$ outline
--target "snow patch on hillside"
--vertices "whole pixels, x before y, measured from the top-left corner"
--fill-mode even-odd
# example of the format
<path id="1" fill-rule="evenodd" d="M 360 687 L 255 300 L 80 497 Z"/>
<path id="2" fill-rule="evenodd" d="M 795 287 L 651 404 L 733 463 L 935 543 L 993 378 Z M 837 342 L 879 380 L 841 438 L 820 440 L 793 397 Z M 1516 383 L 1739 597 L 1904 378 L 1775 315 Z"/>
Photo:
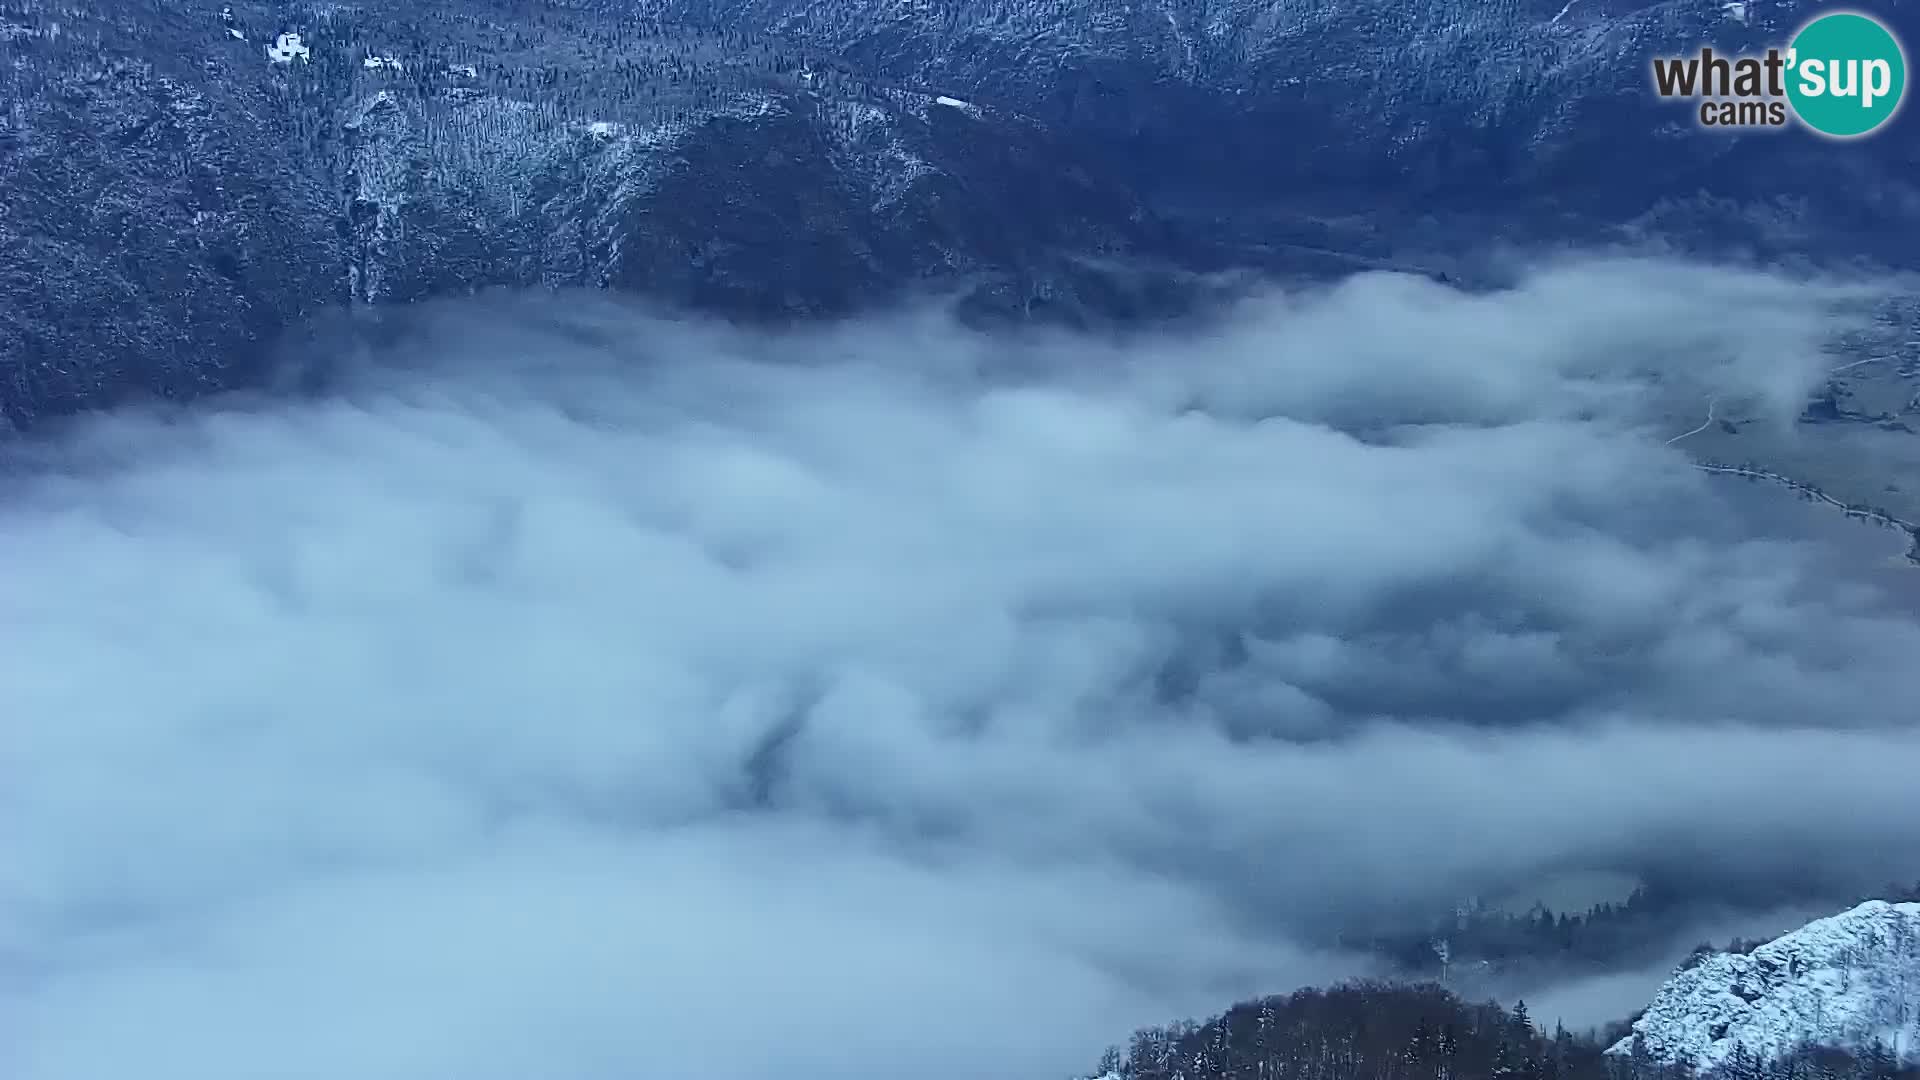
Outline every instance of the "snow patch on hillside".
<path id="1" fill-rule="evenodd" d="M 296 32 L 287 32 L 279 35 L 273 44 L 265 48 L 271 63 L 287 64 L 297 59 L 303 62 L 310 62 L 311 54 L 310 48 L 304 43 L 302 35 Z"/>
<path id="2" fill-rule="evenodd" d="M 1744 954 L 1714 953 L 1669 978 L 1631 1034 L 1608 1050 L 1617 1055 L 1640 1053 L 1661 1064 L 1680 1063 L 1701 1071 L 1723 1065 L 1740 1045 L 1762 1060 L 1773 1060 L 1807 1044 L 1861 1049 L 1878 1042 L 1908 1061 L 1920 1061 L 1920 903 L 1869 901 L 1840 914 L 1813 922 Z"/>
<path id="3" fill-rule="evenodd" d="M 868 102 L 848 100 L 829 103 L 823 111 L 829 119 L 829 130 L 837 142 L 834 157 L 839 168 L 863 175 L 876 195 L 873 208 L 877 211 L 899 204 L 916 180 L 938 171 L 902 139 L 898 116 Z"/>

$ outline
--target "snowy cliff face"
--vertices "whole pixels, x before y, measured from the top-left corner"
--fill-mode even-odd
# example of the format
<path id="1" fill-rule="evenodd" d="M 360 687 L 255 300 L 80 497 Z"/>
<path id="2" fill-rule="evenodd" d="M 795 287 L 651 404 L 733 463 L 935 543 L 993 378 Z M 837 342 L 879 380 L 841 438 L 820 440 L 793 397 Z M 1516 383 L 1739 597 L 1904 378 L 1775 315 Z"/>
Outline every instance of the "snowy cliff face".
<path id="1" fill-rule="evenodd" d="M 1714 953 L 1669 979 L 1633 1028 L 1633 1034 L 1611 1048 L 1610 1053 L 1705 1070 L 1725 1065 L 1743 1045 L 1757 1060 L 1773 1060 L 1805 1045 L 1866 1049 L 1877 1042 L 1910 1061 L 1920 1060 L 1920 904 L 1870 901 L 1846 912 L 1810 923 L 1746 954 Z"/>

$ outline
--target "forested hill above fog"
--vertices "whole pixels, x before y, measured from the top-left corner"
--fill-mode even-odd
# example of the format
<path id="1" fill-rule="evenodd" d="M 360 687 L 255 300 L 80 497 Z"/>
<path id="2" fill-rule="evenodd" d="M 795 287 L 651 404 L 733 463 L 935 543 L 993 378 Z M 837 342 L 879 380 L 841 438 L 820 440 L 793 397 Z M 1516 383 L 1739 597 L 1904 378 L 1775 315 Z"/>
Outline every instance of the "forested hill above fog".
<path id="1" fill-rule="evenodd" d="M 1546 1037 L 1535 1028 L 1523 1003 L 1510 1011 L 1492 1003 L 1470 1005 L 1434 984 L 1411 986 L 1361 982 L 1244 1002 L 1204 1022 L 1185 1022 L 1136 1032 L 1125 1047 L 1112 1047 L 1094 1075 L 1101 1080 L 1222 1080 L 1245 1077 L 1275 1080 L 1443 1080 L 1501 1076 L 1569 1080 L 1610 1075 L 1599 1043 L 1558 1030 Z"/>
<path id="2" fill-rule="evenodd" d="M 1440 986 L 1363 982 L 1240 1003 L 1216 1018 L 1137 1031 L 1126 1046 L 1111 1048 L 1094 1075 L 1112 1080 L 1471 1080 L 1506 1077 L 1540 1080 L 1643 1080 L 1703 1076 L 1721 1080 L 1910 1080 L 1920 1076 L 1920 903 L 1876 900 L 1787 933 L 1770 942 L 1696 952 L 1632 1021 L 1577 1036 L 1558 1024 L 1543 1032 L 1522 1001 L 1511 1008 L 1466 1002 Z"/>
<path id="3" fill-rule="evenodd" d="M 1650 962 L 1669 949 L 1675 927 L 1711 923 L 1720 902 L 1697 895 L 1681 881 L 1642 883 L 1621 900 L 1600 902 L 1582 910 L 1554 910 L 1537 901 L 1519 910 L 1474 899 L 1424 921 L 1408 918 L 1394 919 L 1375 932 L 1349 926 L 1333 939 L 1337 947 L 1378 955 L 1402 977 L 1442 979 L 1470 996 L 1498 984 L 1511 985 L 1562 978 L 1581 971 L 1600 972 Z M 1749 911 L 1814 902 L 1811 895 L 1788 888 L 1764 896 L 1751 883 L 1712 891 L 1718 895 L 1741 895 Z M 1898 902 L 1920 901 L 1920 883 L 1906 886 L 1890 885 L 1874 892 L 1875 897 Z"/>
<path id="4" fill-rule="evenodd" d="M 1781 255 L 1859 254 L 1910 265 L 1911 194 L 1920 145 L 1907 125 L 1841 150 L 1809 136 L 1703 137 L 1682 105 L 1657 102 L 1648 91 L 1647 57 L 1711 45 L 1730 54 L 1781 44 L 1823 5 L 1805 0 L 1473 0 L 1331 3 L 1314 0 L 1157 0 L 1105 5 L 1062 0 L 959 0 L 950 4 L 877 0 L 666 0 L 668 9 L 710 25 L 748 26 L 792 37 L 901 82 L 934 86 L 1025 112 L 1102 147 L 1112 168 L 1174 205 L 1247 223 L 1270 212 L 1300 236 L 1338 245 L 1365 235 L 1384 243 L 1458 249 L 1475 241 L 1466 224 L 1511 237 L 1594 237 L 1618 229 L 1708 248 L 1748 247 Z M 1872 5 L 1873 14 L 1905 28 L 1915 14 L 1908 0 Z"/>
<path id="5" fill-rule="evenodd" d="M 147 392 L 175 398 L 246 383 L 273 341 L 327 307 L 366 309 L 491 287 L 577 286 L 621 290 L 727 316 L 783 320 L 833 317 L 929 289 L 959 294 L 975 318 L 1088 325 L 1163 320 L 1237 287 L 1219 271 L 1325 278 L 1380 267 L 1471 275 L 1486 252 L 1502 247 L 1621 242 L 1778 259 L 1911 265 L 1920 213 L 1920 163 L 1910 125 L 1841 149 L 1799 132 L 1708 138 L 1646 92 L 1645 57 L 1710 40 L 1730 50 L 1779 40 L 1813 5 L 1707 0 L 1361 4 L 1178 0 L 1131 4 L 741 0 L 416 1 L 402 6 L 206 0 L 143 0 L 73 7 L 44 0 L 0 0 L 0 246 L 0 415 L 14 425 Z"/>
<path id="6" fill-rule="evenodd" d="M 0 0 L 0 224 L 9 263 L 0 276 L 0 413 L 17 425 L 144 390 L 175 398 L 240 383 L 280 333 L 326 308 L 373 308 L 494 287 L 603 287 L 736 317 L 783 320 L 835 316 L 925 287 L 965 292 L 967 310 L 998 317 L 1114 318 L 1179 311 L 1196 286 L 1171 268 L 1226 265 L 1172 236 L 1134 191 L 1110 180 L 1044 127 L 1021 117 L 870 80 L 799 45 L 735 31 L 702 31 L 619 10 L 452 0 L 369 6 L 151 0 L 71 10 L 40 0 Z"/>

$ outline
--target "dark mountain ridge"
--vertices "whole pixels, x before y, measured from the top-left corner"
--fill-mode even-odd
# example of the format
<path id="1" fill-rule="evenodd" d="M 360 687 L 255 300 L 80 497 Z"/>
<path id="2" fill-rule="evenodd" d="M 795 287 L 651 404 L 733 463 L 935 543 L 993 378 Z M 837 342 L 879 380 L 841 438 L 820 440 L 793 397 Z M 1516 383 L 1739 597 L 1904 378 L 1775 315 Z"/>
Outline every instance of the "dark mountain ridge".
<path id="1" fill-rule="evenodd" d="M 1730 49 L 1780 38 L 1816 5 L 1705 2 L 1350 6 L 1220 0 L 1153 0 L 1116 9 L 1046 0 L 904 4 L 689 0 L 642 7 L 610 0 L 425 2 L 404 8 L 150 0 L 72 11 L 40 0 L 4 0 L 0 19 L 0 241 L 13 256 L 0 279 L 0 409 L 12 426 L 142 393 L 178 398 L 249 381 L 276 337 L 323 306 L 389 304 L 498 286 L 615 288 L 739 319 L 831 318 L 923 288 L 957 292 L 975 318 L 1121 324 L 1163 318 L 1234 287 L 1227 271 L 1329 278 L 1377 266 L 1465 272 L 1486 249 L 1584 243 L 1654 244 L 1733 256 L 1910 266 L 1920 201 L 1915 140 L 1902 129 L 1841 147 L 1798 132 L 1705 136 L 1646 92 L 1645 56 L 1710 38 Z"/>
<path id="2" fill-rule="evenodd" d="M 763 42 L 634 20 L 602 21 L 555 6 L 527 19 L 473 4 L 414 4 L 403 17 L 349 8 L 293 9 L 149 1 L 90 18 L 9 0 L 0 153 L 0 238 L 14 254 L 0 290 L 0 402 L 13 425 L 143 392 L 177 397 L 245 382 L 275 336 L 324 305 L 391 304 L 500 286 L 617 288 L 735 317 L 783 319 L 839 315 L 925 284 L 964 289 L 978 312 L 1085 319 L 1173 310 L 1187 299 L 1193 269 L 1225 264 L 1183 244 L 1126 186 L 1109 181 L 1034 122 L 862 81 Z"/>
<path id="3" fill-rule="evenodd" d="M 1798 131 L 1730 135 L 1696 132 L 1685 105 L 1661 102 L 1650 92 L 1649 59 L 1710 44 L 1729 54 L 1781 44 L 1825 5 L 1805 2 L 1730 4 L 1715 0 L 1342 4 L 1220 0 L 1149 0 L 1112 9 L 1054 0 L 990 0 L 902 6 L 871 0 L 816 4 L 784 0 L 677 0 L 672 9 L 703 24 L 751 26 L 792 36 L 907 84 L 937 86 L 1022 111 L 1089 140 L 1115 172 L 1159 199 L 1245 213 L 1260 208 L 1332 219 L 1363 218 L 1369 233 L 1401 236 L 1425 228 L 1427 246 L 1467 248 L 1490 233 L 1524 241 L 1654 234 L 1706 251 L 1741 246 L 1772 255 L 1856 255 L 1911 266 L 1911 247 L 1888 236 L 1887 224 L 1913 221 L 1917 141 L 1897 130 L 1841 148 Z M 1874 13 L 1911 32 L 1910 4 L 1875 4 Z"/>

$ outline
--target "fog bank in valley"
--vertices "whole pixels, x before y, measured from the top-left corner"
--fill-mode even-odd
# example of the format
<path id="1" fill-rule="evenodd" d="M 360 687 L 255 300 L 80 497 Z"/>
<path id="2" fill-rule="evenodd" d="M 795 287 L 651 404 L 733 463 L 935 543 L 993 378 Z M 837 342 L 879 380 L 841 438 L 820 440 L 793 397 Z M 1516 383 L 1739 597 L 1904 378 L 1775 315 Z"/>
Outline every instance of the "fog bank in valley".
<path id="1" fill-rule="evenodd" d="M 1556 875 L 1679 872 L 1732 882 L 1792 875 L 1843 889 L 1914 872 L 1884 860 L 1920 848 L 1919 622 L 1799 543 L 1749 536 L 1656 420 L 1691 393 L 1762 401 L 1784 436 L 1862 289 L 1682 264 L 1596 259 L 1544 267 L 1512 290 L 1476 297 L 1395 275 L 1251 302 L 1212 329 L 1137 339 L 984 336 L 924 310 L 804 331 L 752 332 L 635 311 L 599 297 L 498 298 L 422 309 L 387 346 L 326 355 L 309 391 L 107 416 L 11 449 L 0 491 L 0 1018 L 0 1071 L 19 1080 L 620 1077 L 1061 1077 L 1133 1027 L 1367 969 L 1320 944 L 1344 915 L 1511 892 Z M 1566 988 L 1572 1014 L 1615 1007 L 1604 985 Z"/>

